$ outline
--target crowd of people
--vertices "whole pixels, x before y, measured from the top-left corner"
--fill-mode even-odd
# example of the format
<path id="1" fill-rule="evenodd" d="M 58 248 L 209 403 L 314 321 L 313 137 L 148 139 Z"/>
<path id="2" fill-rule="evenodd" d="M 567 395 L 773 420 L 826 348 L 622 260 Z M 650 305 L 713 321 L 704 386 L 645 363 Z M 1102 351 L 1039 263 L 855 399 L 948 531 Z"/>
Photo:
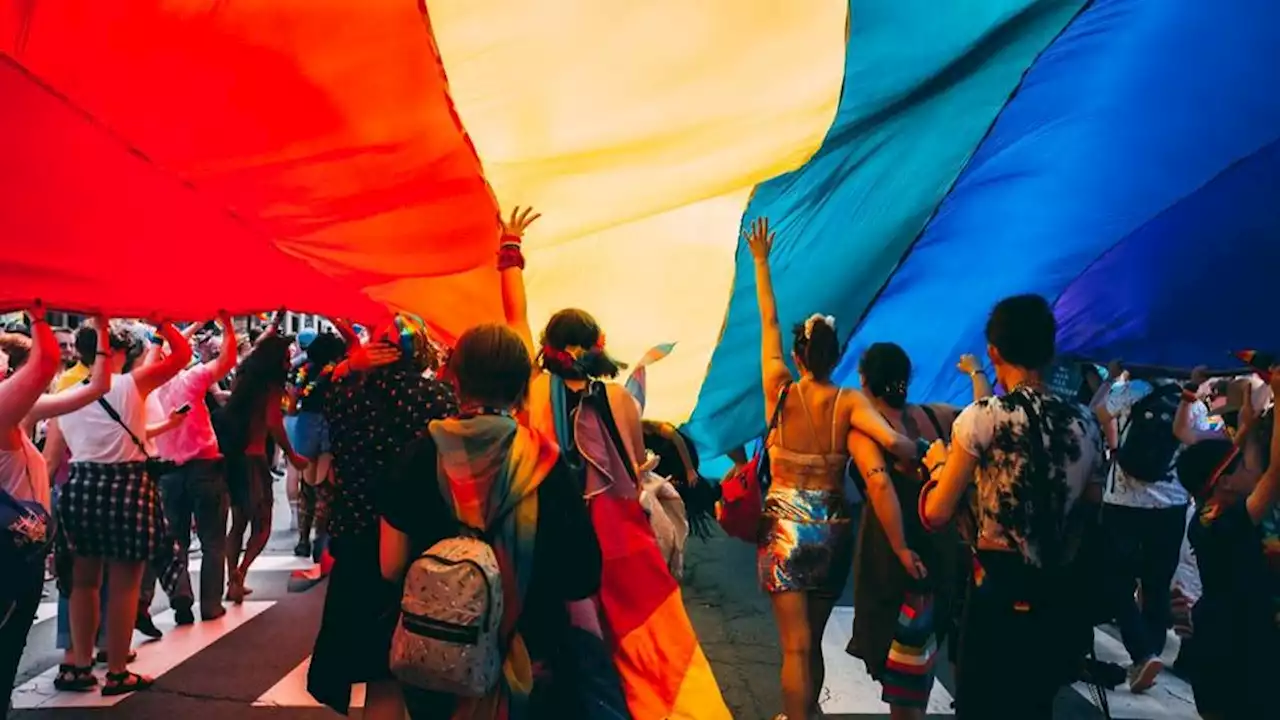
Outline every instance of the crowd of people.
<path id="1" fill-rule="evenodd" d="M 51 566 L 57 580 L 59 641 L 65 653 L 55 684 L 62 691 L 120 695 L 148 689 L 154 680 L 129 671 L 132 632 L 160 635 L 148 613 L 157 582 L 169 597 L 178 625 L 215 621 L 253 592 L 245 578 L 270 537 L 275 457 L 283 457 L 299 503 L 297 555 L 332 561 L 307 687 L 321 703 L 346 714 L 353 684 L 366 684 L 365 718 L 640 717 L 635 703 L 674 670 L 612 644 L 606 605 L 628 595 L 601 586 L 678 575 L 678 563 L 655 552 L 655 565 L 629 578 L 606 572 L 607 523 L 640 516 L 642 478 L 654 471 L 672 478 L 696 535 L 716 498 L 690 443 L 671 425 L 642 420 L 638 401 L 615 379 L 626 366 L 610 355 L 602 328 L 589 313 L 571 308 L 553 315 L 536 342 L 525 309 L 521 240 L 537 214 L 516 210 L 505 223 L 498 260 L 507 322 L 471 328 L 446 349 L 418 318 L 402 315 L 371 333 L 334 318 L 331 330 L 285 336 L 276 325 L 240 338 L 230 316 L 184 326 L 94 319 L 75 331 L 51 327 L 37 305 L 22 330 L 0 335 L 0 473 L 1 503 L 0 676 L 11 686 Z M 1280 469 L 1270 463 L 1280 447 L 1273 407 L 1280 367 L 1223 380 L 1197 368 L 1185 382 L 1112 363 L 1105 373 L 1087 372 L 1075 395 L 1048 388 L 1057 328 L 1050 303 L 1038 296 L 1014 296 L 995 305 L 985 327 L 991 379 L 976 356 L 958 358 L 958 369 L 973 381 L 973 402 L 966 407 L 909 403 L 912 359 L 891 341 L 874 344 L 859 358 L 860 389 L 839 387 L 831 377 L 843 354 L 835 319 L 819 313 L 794 326 L 788 352 L 771 288 L 769 221 L 760 218 L 743 233 L 756 264 L 767 432 L 760 444 L 769 479 L 758 515 L 758 573 L 778 627 L 784 720 L 821 716 L 822 634 L 851 573 L 855 577 L 856 613 L 849 652 L 865 661 L 895 719 L 923 718 L 943 647 L 955 668 L 958 718 L 1050 718 L 1058 688 L 1082 678 L 1143 693 L 1158 680 L 1168 631 L 1176 623 L 1184 639 L 1178 669 L 1188 675 L 1205 718 L 1259 718 L 1274 712 L 1265 690 L 1279 656 Z M 1116 683 L 1089 657 L 1095 624 L 1115 622 L 1132 662 Z M 194 530 L 204 557 L 196 593 L 187 565 Z M 704 717 L 729 717 L 722 699 L 707 696 Z M 733 453 L 735 476 L 753 467 L 744 449 Z M 848 478 L 865 499 L 860 512 L 846 493 Z"/>

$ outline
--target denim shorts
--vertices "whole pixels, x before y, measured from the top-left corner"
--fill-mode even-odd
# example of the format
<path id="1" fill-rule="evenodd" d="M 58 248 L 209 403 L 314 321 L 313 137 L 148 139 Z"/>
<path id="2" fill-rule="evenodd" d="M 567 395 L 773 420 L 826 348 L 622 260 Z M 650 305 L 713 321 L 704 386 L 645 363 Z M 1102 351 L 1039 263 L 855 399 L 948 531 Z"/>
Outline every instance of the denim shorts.
<path id="1" fill-rule="evenodd" d="M 326 417 L 321 413 L 305 411 L 285 417 L 285 427 L 290 443 L 297 454 L 313 461 L 321 455 L 331 452 L 329 433 L 329 424 Z"/>

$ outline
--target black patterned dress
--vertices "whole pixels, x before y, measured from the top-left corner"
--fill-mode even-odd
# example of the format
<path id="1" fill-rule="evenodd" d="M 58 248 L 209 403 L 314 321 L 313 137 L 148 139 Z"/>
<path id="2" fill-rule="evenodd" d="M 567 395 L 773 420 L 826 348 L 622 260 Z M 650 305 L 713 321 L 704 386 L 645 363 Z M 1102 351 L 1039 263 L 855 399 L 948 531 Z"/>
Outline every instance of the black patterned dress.
<path id="1" fill-rule="evenodd" d="M 378 497 L 391 478 L 406 446 L 425 433 L 429 421 L 457 414 L 457 403 L 450 385 L 423 377 L 413 370 L 399 365 L 347 377 L 332 387 L 324 408 L 330 427 L 336 486 L 330 518 L 331 551 L 335 562 L 330 578 L 325 607 L 308 677 L 308 690 L 318 701 L 343 714 L 347 713 L 352 684 L 391 679 L 388 664 L 390 639 L 399 610 L 400 589 L 381 578 L 378 550 L 379 517 L 377 510 Z"/>

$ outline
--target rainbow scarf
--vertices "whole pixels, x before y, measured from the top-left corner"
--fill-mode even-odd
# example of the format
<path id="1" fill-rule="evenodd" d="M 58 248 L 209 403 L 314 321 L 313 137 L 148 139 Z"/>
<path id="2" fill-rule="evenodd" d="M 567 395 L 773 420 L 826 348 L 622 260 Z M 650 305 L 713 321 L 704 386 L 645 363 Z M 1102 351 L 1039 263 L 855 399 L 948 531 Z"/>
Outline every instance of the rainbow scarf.
<path id="1" fill-rule="evenodd" d="M 560 453 L 555 443 L 503 416 L 481 416 L 463 419 L 450 419 L 432 422 L 428 429 L 438 449 L 441 492 L 454 508 L 459 522 L 476 529 L 494 529 L 493 547 L 503 576 L 504 612 L 501 626 L 504 637 L 512 637 L 504 663 L 504 678 L 495 691 L 485 698 L 460 700 L 453 720 L 522 720 L 527 717 L 528 699 L 533 686 L 532 663 L 523 640 L 515 630 L 532 573 L 538 512 L 537 489 L 553 468 Z M 491 527 L 495 518 L 504 517 L 497 529 Z"/>

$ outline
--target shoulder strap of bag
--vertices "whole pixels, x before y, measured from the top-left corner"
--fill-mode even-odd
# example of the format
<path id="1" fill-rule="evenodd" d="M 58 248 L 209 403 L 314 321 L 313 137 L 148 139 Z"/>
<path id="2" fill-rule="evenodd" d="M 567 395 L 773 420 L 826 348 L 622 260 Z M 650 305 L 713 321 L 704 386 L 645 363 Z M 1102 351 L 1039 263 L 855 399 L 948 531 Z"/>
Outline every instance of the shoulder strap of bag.
<path id="1" fill-rule="evenodd" d="M 1050 471 L 1051 464 L 1045 443 L 1042 425 L 1042 419 L 1031 401 L 1023 392 L 1016 390 L 1007 395 L 1014 403 L 1021 407 L 1026 415 L 1028 424 L 1027 430 L 1031 460 L 1031 466 L 1032 472 L 1047 476 Z"/>
<path id="2" fill-rule="evenodd" d="M 154 459 L 139 439 L 123 420 L 119 414 L 104 396 L 98 399 L 99 404 L 111 419 L 119 425 L 126 432 L 133 443 L 148 461 Z"/>
<path id="3" fill-rule="evenodd" d="M 773 435 L 773 431 L 779 427 L 786 400 L 793 383 L 789 380 L 779 388 L 776 406 L 764 435 L 762 446 L 766 448 L 771 445 L 770 439 Z"/>
<path id="4" fill-rule="evenodd" d="M 614 416 L 608 399 L 607 388 L 602 381 L 592 381 L 588 391 L 584 396 L 582 402 L 589 402 L 594 405 L 618 454 L 627 471 L 629 477 L 635 486 L 639 488 L 639 479 L 636 473 L 635 467 Z"/>
<path id="5" fill-rule="evenodd" d="M 937 437 L 945 442 L 950 441 L 942 426 L 935 410 L 930 406 L 926 404 L 921 404 L 920 408 L 935 430 Z"/>

